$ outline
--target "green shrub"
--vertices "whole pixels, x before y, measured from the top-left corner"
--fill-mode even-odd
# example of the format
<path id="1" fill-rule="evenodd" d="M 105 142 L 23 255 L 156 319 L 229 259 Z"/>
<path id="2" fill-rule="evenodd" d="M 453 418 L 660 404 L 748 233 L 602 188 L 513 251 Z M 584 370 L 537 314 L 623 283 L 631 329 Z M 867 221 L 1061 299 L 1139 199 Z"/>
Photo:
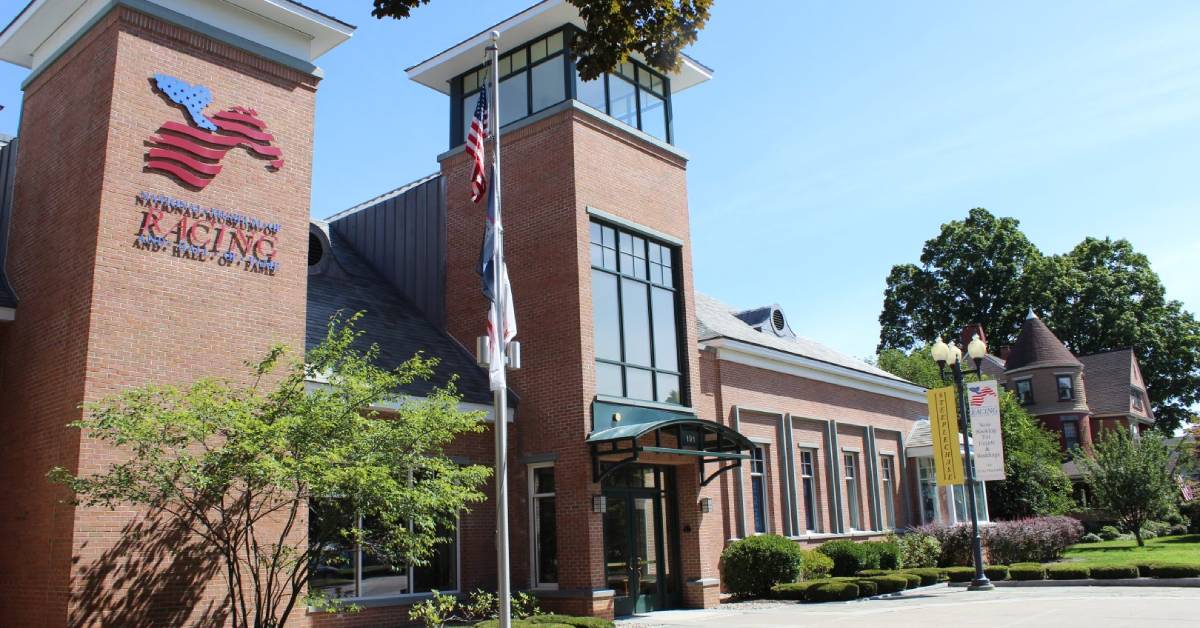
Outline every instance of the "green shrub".
<path id="1" fill-rule="evenodd" d="M 926 586 L 936 584 L 944 579 L 944 570 L 933 567 L 927 568 L 920 568 L 904 569 L 902 572 L 917 575 L 920 579 L 921 586 Z"/>
<path id="2" fill-rule="evenodd" d="M 1046 567 L 1046 574 L 1049 579 L 1054 580 L 1069 580 L 1088 579 L 1090 575 L 1090 571 L 1087 566 L 1070 564 L 1052 564 Z"/>
<path id="3" fill-rule="evenodd" d="M 856 575 L 861 576 L 869 577 L 874 576 L 887 575 L 893 573 L 893 570 L 877 569 L 865 569 L 856 573 Z"/>
<path id="4" fill-rule="evenodd" d="M 1163 521 L 1151 521 L 1143 524 L 1142 526 L 1143 536 L 1146 538 L 1153 538 L 1144 536 L 1149 533 L 1154 535 L 1154 537 L 1165 536 L 1171 527 L 1170 523 Z"/>
<path id="5" fill-rule="evenodd" d="M 771 596 L 773 599 L 786 600 L 804 600 L 806 591 L 811 587 L 827 580 L 815 580 L 792 583 L 784 583 L 773 586 L 771 590 Z"/>
<path id="6" fill-rule="evenodd" d="M 1104 539 L 1097 534 L 1093 533 L 1087 533 L 1080 539 L 1080 543 L 1084 543 L 1087 544 L 1100 542 Z"/>
<path id="7" fill-rule="evenodd" d="M 1118 540 L 1122 535 L 1121 531 L 1114 526 L 1110 525 L 1106 525 L 1101 528 L 1098 534 L 1104 541 Z"/>
<path id="8" fill-rule="evenodd" d="M 572 628 L 572 624 L 552 623 L 540 623 L 527 619 L 523 620 L 513 619 L 510 625 L 513 628 Z M 490 619 L 475 624 L 474 628 L 498 628 L 499 624 L 497 619 Z M 613 625 L 610 621 L 607 626 Z"/>
<path id="9" fill-rule="evenodd" d="M 807 590 L 805 596 L 805 601 L 816 602 L 845 601 L 856 599 L 859 595 L 859 587 L 855 582 L 835 581 L 821 581 L 816 583 Z"/>
<path id="10" fill-rule="evenodd" d="M 870 563 L 881 569 L 893 570 L 898 569 L 901 565 L 901 561 L 899 545 L 894 536 L 889 536 L 889 540 L 883 541 L 868 541 L 860 544 L 868 555 L 874 555 L 866 560 Z"/>
<path id="11" fill-rule="evenodd" d="M 900 567 L 907 569 L 916 568 L 927 568 L 936 567 L 942 550 L 941 542 L 935 536 L 919 532 L 909 532 L 897 538 L 900 557 Z"/>
<path id="12" fill-rule="evenodd" d="M 1139 571 L 1137 567 L 1132 565 L 1119 565 L 1117 566 L 1095 566 L 1090 568 L 1090 578 L 1100 580 L 1122 579 L 1139 578 Z"/>
<path id="13" fill-rule="evenodd" d="M 907 588 L 908 580 L 898 575 L 878 575 L 867 578 L 876 583 L 879 594 L 887 594 L 901 592 Z"/>
<path id="14" fill-rule="evenodd" d="M 989 580 L 1003 581 L 1008 579 L 1009 567 L 1006 565 L 985 565 L 984 572 Z"/>
<path id="15" fill-rule="evenodd" d="M 878 584 L 869 578 L 862 578 L 854 581 L 859 587 L 859 597 L 871 597 L 878 594 Z"/>
<path id="16" fill-rule="evenodd" d="M 527 619 L 528 622 L 541 626 L 548 624 L 555 625 L 565 625 L 574 628 L 613 628 L 614 624 L 612 621 L 596 617 L 581 617 L 556 614 L 541 615 L 534 616 Z"/>
<path id="17" fill-rule="evenodd" d="M 974 579 L 975 573 L 974 567 L 950 567 L 945 569 L 946 574 L 951 582 L 957 583 L 970 582 Z"/>
<path id="18" fill-rule="evenodd" d="M 835 540 L 823 544 L 816 549 L 833 560 L 833 568 L 831 572 L 834 576 L 852 576 L 865 569 L 879 569 L 879 554 L 872 550 L 866 549 L 864 545 L 850 540 Z"/>
<path id="19" fill-rule="evenodd" d="M 833 560 L 824 554 L 816 550 L 801 549 L 801 578 L 805 580 L 814 580 L 828 577 L 834 566 Z"/>
<path id="20" fill-rule="evenodd" d="M 1144 572 L 1139 565 L 1140 575 L 1156 578 L 1185 578 L 1200 577 L 1200 564 L 1164 564 L 1153 563 L 1146 565 L 1147 568 Z"/>
<path id="21" fill-rule="evenodd" d="M 1045 568 L 1039 564 L 1031 564 L 1025 563 L 1023 564 L 1015 564 L 1010 566 L 1008 574 L 1010 579 L 1019 581 L 1040 580 L 1045 579 Z"/>
<path id="22" fill-rule="evenodd" d="M 802 550 L 793 541 L 778 535 L 757 535 L 734 542 L 722 552 L 721 561 L 723 574 L 730 591 L 736 595 L 751 597 L 764 597 L 770 593 L 773 586 L 777 584 L 796 581 L 801 575 Z"/>
<path id="23" fill-rule="evenodd" d="M 1166 531 L 1165 536 L 1177 536 L 1184 535 L 1188 533 L 1188 525 L 1183 523 L 1177 524 L 1172 524 L 1170 528 Z"/>

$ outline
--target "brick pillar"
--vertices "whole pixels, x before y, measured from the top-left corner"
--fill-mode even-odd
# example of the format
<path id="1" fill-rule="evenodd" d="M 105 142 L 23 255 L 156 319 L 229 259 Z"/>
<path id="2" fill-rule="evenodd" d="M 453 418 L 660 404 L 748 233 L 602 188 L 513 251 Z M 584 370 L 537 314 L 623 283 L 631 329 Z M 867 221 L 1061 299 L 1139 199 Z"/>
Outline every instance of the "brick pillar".
<path id="1" fill-rule="evenodd" d="M 182 624 L 223 621 L 225 583 L 200 540 L 130 510 L 75 508 L 60 503 L 65 493 L 45 480 L 46 471 L 58 464 L 83 474 L 102 471 L 123 455 L 64 426 L 82 415 L 77 406 L 138 385 L 187 383 L 206 375 L 246 379 L 243 361 L 261 356 L 275 342 L 301 352 L 304 346 L 307 236 L 316 78 L 118 4 L 25 87 L 9 268 L 23 302 L 1 349 L 0 403 L 8 453 L 2 460 L 0 531 L 7 543 L 0 557 L 0 624 L 13 626 Z M 196 129 L 187 112 L 162 94 L 151 79 L 158 71 L 212 90 L 210 114 L 236 106 L 253 108 L 285 160 L 280 169 L 243 148 L 232 148 L 220 159 L 220 172 L 202 189 L 147 166 L 148 142 L 168 121 Z M 184 203 L 220 209 L 281 226 L 274 242 L 274 273 L 219 263 L 217 254 L 194 260 L 173 252 L 181 212 L 164 210 L 158 235 L 169 238 L 168 246 L 153 250 L 135 242 L 149 208 L 136 202 L 141 192 L 168 195 Z M 258 239 L 266 231 L 245 226 L 240 237 Z M 193 233 L 193 245 L 214 229 L 215 222 Z"/>

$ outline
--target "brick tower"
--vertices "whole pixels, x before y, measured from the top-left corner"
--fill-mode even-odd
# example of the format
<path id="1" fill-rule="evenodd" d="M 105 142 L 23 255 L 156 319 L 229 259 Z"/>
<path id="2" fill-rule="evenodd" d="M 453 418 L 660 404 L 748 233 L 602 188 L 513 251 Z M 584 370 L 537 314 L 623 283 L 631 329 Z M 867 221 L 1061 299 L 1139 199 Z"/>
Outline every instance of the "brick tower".
<path id="1" fill-rule="evenodd" d="M 60 501 L 68 495 L 47 481 L 46 472 L 56 464 L 84 474 L 112 463 L 115 453 L 66 425 L 82 416 L 81 405 L 131 386 L 188 382 L 202 376 L 239 377 L 243 361 L 261 355 L 273 342 L 303 349 L 312 138 L 318 56 L 348 38 L 354 28 L 291 1 L 239 0 L 211 2 L 35 0 L 0 34 L 0 58 L 27 67 L 7 270 L 21 302 L 0 339 L 0 421 L 7 436 L 0 483 L 0 532 L 7 542 L 0 564 L 0 624 L 9 626 L 108 625 L 179 625 L 221 618 L 223 580 L 194 538 L 155 526 L 135 513 L 72 506 Z"/>

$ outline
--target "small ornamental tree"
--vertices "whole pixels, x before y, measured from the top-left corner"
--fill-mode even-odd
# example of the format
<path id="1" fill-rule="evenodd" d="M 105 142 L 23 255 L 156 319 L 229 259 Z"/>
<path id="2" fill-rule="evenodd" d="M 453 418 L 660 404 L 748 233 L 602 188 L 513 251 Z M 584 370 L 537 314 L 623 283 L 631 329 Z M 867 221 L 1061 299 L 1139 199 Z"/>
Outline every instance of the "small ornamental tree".
<path id="1" fill-rule="evenodd" d="M 1084 476 L 1098 508 L 1115 517 L 1124 527 L 1135 535 L 1138 546 L 1144 546 L 1142 528 L 1143 524 L 1169 513 L 1176 487 L 1169 470 L 1167 448 L 1159 436 L 1147 433 L 1135 441 L 1124 429 L 1107 430 L 1100 440 L 1094 444 L 1092 457 L 1081 451 L 1076 452 L 1075 459 Z"/>
<path id="2" fill-rule="evenodd" d="M 115 509 L 135 506 L 202 539 L 220 565 L 228 586 L 228 614 L 236 628 L 283 627 L 303 597 L 311 567 L 338 563 L 340 548 L 359 545 L 392 564 L 426 564 L 437 544 L 448 542 L 458 514 L 486 497 L 478 490 L 490 474 L 486 467 L 457 465 L 443 451 L 457 435 L 483 430 L 479 414 L 460 412 L 454 388 L 438 389 L 420 400 L 398 397 L 397 390 L 412 381 L 429 378 L 437 361 L 418 355 L 392 371 L 375 367 L 378 347 L 356 350 L 355 316 L 342 325 L 335 317 L 324 342 L 275 375 L 286 351 L 273 347 L 259 363 L 248 364 L 252 376 L 246 385 L 205 378 L 186 387 L 150 386 L 133 389 L 85 406 L 85 418 L 73 424 L 87 437 L 123 451 L 127 456 L 96 475 L 77 476 L 62 467 L 51 470 L 49 477 L 73 490 L 77 504 Z M 373 522 L 370 531 L 345 523 L 349 512 Z M 334 603 L 312 595 L 307 603 L 337 609 Z M 382 415 L 373 408 L 396 407 L 394 414 Z"/>

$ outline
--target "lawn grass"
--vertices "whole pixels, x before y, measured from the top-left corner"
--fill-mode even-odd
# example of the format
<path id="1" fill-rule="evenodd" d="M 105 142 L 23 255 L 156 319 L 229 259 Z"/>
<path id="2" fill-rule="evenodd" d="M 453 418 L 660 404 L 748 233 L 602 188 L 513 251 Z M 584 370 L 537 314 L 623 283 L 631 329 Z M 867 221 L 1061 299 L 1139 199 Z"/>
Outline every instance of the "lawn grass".
<path id="1" fill-rule="evenodd" d="M 1167 564 L 1200 564 L 1200 534 L 1166 537 L 1146 540 L 1144 547 L 1138 547 L 1135 540 L 1117 540 L 1071 546 L 1065 553 L 1064 562 L 1078 563 L 1090 566 L 1121 565 L 1152 561 Z"/>

